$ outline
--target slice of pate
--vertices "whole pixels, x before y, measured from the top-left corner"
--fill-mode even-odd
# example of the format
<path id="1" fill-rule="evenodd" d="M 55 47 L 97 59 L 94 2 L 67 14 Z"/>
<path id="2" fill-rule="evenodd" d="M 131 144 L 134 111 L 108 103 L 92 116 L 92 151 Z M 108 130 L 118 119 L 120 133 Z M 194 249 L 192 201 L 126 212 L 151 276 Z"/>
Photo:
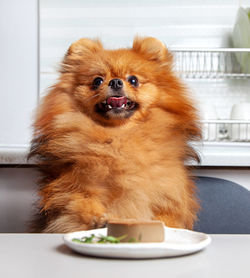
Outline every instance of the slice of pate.
<path id="1" fill-rule="evenodd" d="M 122 237 L 121 242 L 164 242 L 164 227 L 163 222 L 156 220 L 141 220 L 127 219 L 125 220 L 113 220 L 109 221 L 107 226 L 108 230 L 108 236 L 118 237 L 118 238 Z"/>

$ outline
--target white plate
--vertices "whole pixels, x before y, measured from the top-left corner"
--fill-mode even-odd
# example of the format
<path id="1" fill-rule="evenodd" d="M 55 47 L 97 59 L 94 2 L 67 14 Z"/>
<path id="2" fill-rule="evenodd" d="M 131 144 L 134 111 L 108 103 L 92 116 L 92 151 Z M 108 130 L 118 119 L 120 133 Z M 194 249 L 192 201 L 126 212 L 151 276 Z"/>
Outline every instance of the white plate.
<path id="1" fill-rule="evenodd" d="M 81 238 L 85 236 L 90 236 L 91 234 L 107 236 L 107 228 L 98 229 L 86 231 L 83 231 L 66 234 L 63 238 L 66 245 L 75 251 L 82 254 L 99 257 L 122 258 L 153 258 L 168 257 L 179 256 L 194 253 L 201 250 L 211 243 L 211 239 L 209 235 L 188 230 L 171 228 L 165 227 L 165 241 L 160 243 L 120 243 L 116 244 L 108 243 L 103 244 L 97 243 L 79 243 L 71 241 L 74 238 Z"/>

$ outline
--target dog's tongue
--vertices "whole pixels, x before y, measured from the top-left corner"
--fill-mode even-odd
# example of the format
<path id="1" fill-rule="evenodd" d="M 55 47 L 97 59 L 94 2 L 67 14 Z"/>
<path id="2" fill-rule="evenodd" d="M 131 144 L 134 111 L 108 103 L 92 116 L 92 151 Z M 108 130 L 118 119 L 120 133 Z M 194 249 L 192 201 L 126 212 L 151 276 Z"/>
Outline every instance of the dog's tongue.
<path id="1" fill-rule="evenodd" d="M 126 106 L 127 100 L 127 98 L 125 97 L 109 97 L 107 100 L 107 104 L 113 106 L 111 107 L 116 107 L 114 108 L 118 107 L 118 108 L 122 106 L 124 103 Z"/>

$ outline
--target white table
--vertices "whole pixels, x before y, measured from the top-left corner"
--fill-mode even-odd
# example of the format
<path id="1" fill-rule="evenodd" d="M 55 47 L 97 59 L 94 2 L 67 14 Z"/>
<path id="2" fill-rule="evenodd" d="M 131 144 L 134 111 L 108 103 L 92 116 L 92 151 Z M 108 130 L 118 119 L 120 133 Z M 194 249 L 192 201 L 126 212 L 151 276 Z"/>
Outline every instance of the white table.
<path id="1" fill-rule="evenodd" d="M 148 277 L 183 277 L 202 278 L 207 277 L 211 278 L 222 277 L 228 278 L 233 277 L 250 277 L 250 235 L 212 235 L 212 244 L 202 251 L 198 253 L 182 257 L 144 260 L 133 260 L 109 259 L 89 257 L 77 254 L 66 247 L 63 243 L 61 234 L 0 234 L 0 277 L 5 278 L 13 277 L 18 278 L 50 278 L 65 277 L 70 278 L 79 277 L 84 278 L 88 277 L 99 278 Z"/>

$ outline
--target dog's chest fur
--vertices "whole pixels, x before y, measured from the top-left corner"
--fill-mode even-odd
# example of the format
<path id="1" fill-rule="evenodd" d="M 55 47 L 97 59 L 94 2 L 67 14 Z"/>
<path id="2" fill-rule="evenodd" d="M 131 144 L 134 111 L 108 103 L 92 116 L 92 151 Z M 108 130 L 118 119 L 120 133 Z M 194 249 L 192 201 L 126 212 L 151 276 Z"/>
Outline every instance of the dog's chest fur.
<path id="1" fill-rule="evenodd" d="M 86 184 L 87 187 L 97 188 L 100 186 L 104 189 L 105 187 L 104 201 L 108 206 L 108 215 L 112 218 L 152 218 L 154 209 L 164 206 L 167 200 L 175 199 L 182 195 L 181 188 L 175 185 L 180 184 L 185 176 L 185 171 L 181 161 L 178 158 L 176 150 L 172 153 L 172 148 L 176 148 L 174 141 L 167 141 L 162 138 L 166 132 L 157 131 L 157 124 L 149 130 L 147 125 L 142 124 L 135 129 L 121 131 L 115 131 L 107 133 L 107 137 L 103 136 L 101 141 L 94 144 L 92 143 L 86 144 L 86 153 L 84 159 L 86 162 L 82 172 L 91 176 L 90 184 Z"/>

